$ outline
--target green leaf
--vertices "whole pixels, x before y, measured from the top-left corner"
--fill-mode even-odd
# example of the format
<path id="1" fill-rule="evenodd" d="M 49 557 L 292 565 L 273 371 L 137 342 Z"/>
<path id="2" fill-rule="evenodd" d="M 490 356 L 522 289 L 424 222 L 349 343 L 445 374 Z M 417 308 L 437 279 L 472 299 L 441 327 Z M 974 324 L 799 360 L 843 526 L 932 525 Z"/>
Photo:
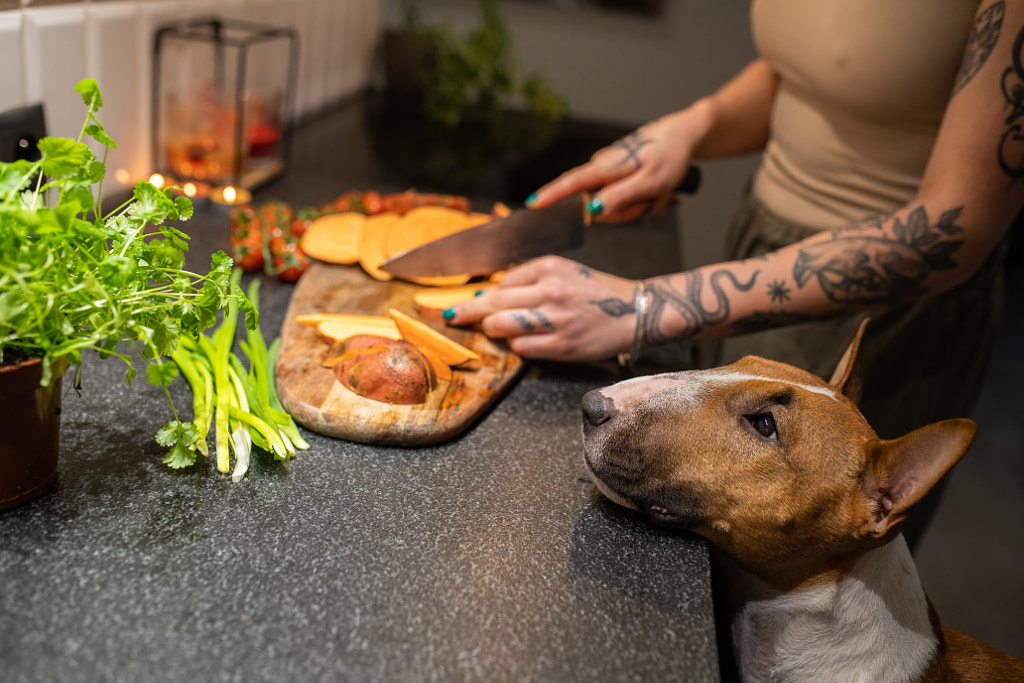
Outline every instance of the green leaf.
<path id="1" fill-rule="evenodd" d="M 179 421 L 168 421 L 156 432 L 155 439 L 159 445 L 166 447 L 170 447 L 179 441 L 182 432 L 183 424 Z"/>
<path id="2" fill-rule="evenodd" d="M 129 210 L 132 215 L 155 224 L 162 223 L 168 216 L 177 212 L 177 208 L 170 190 L 162 191 L 145 180 L 140 180 L 134 188 L 133 195 L 135 200 Z"/>
<path id="3" fill-rule="evenodd" d="M 192 200 L 185 196 L 177 196 L 174 201 L 177 210 L 177 214 L 176 218 L 182 220 L 187 220 L 193 216 L 194 208 Z"/>
<path id="4" fill-rule="evenodd" d="M 92 78 L 85 78 L 78 82 L 74 87 L 74 91 L 80 93 L 85 104 L 93 111 L 97 110 L 103 106 L 103 101 L 96 80 Z"/>
<path id="5" fill-rule="evenodd" d="M 146 373 L 149 383 L 155 386 L 165 387 L 170 385 L 174 378 L 180 373 L 176 363 L 172 361 L 168 361 L 160 364 L 151 364 L 147 366 Z M 161 444 L 165 446 L 170 444 Z"/>
<path id="6" fill-rule="evenodd" d="M 164 457 L 162 462 L 173 469 L 182 469 L 194 465 L 197 458 L 196 452 L 189 449 L 181 443 L 177 443 Z"/>
<path id="7" fill-rule="evenodd" d="M 34 164 L 26 160 L 18 160 L 7 164 L 0 164 L 0 195 L 6 196 L 21 189 L 26 183 L 31 175 Z"/>
<path id="8" fill-rule="evenodd" d="M 86 126 L 85 133 L 100 143 L 107 147 L 117 149 L 117 145 L 115 141 L 107 135 L 103 127 L 97 123 Z"/>
<path id="9" fill-rule="evenodd" d="M 42 155 L 42 170 L 44 174 L 53 178 L 63 178 L 71 175 L 93 160 L 93 154 L 87 145 L 67 138 L 44 137 L 37 144 Z"/>

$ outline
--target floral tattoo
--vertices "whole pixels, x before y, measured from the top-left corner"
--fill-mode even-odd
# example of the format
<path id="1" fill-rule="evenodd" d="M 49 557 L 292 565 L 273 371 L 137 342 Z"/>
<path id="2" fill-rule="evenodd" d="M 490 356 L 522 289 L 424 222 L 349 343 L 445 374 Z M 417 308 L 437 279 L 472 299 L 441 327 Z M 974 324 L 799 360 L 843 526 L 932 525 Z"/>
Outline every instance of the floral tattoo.
<path id="1" fill-rule="evenodd" d="M 969 38 L 963 61 L 952 90 L 951 97 L 960 92 L 973 78 L 980 70 L 991 54 L 999 37 L 1005 13 L 1005 0 L 1000 0 L 984 10 L 977 18 Z"/>
<path id="2" fill-rule="evenodd" d="M 955 268 L 958 264 L 951 258 L 963 243 L 963 230 L 957 223 L 962 206 L 943 212 L 933 224 L 924 207 L 920 206 L 911 211 L 906 220 L 890 216 L 882 221 L 891 228 L 881 235 L 865 235 L 837 232 L 829 240 L 801 248 L 792 272 L 797 284 L 801 288 L 814 279 L 831 301 L 847 305 L 898 304 L 925 291 L 924 282 L 933 272 Z"/>

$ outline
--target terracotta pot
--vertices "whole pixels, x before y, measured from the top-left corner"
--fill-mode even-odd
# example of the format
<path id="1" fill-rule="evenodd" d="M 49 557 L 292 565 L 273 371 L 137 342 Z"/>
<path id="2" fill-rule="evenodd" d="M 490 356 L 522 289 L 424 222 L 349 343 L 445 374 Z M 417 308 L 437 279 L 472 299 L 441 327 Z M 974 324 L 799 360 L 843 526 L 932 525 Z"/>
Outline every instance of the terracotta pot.
<path id="1" fill-rule="evenodd" d="M 41 496 L 54 482 L 57 470 L 61 393 L 61 375 L 57 374 L 47 387 L 40 386 L 42 374 L 42 360 L 37 358 L 12 366 L 0 366 L 0 511 Z"/>

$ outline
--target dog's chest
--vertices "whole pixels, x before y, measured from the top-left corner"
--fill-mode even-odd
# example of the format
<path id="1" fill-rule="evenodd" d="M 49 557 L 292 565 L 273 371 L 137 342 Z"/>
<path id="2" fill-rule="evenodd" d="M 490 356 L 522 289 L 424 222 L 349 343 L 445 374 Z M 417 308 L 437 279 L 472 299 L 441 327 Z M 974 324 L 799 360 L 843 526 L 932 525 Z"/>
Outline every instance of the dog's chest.
<path id="1" fill-rule="evenodd" d="M 839 581 L 814 585 L 789 593 L 771 595 L 750 576 L 739 577 L 737 587 L 747 595 L 760 596 L 746 601 L 733 621 L 733 636 L 743 679 L 749 681 L 804 681 L 817 680 L 874 681 L 914 681 L 926 669 L 934 654 L 938 641 L 928 616 L 927 602 L 905 544 L 901 538 L 886 546 L 869 552 Z"/>

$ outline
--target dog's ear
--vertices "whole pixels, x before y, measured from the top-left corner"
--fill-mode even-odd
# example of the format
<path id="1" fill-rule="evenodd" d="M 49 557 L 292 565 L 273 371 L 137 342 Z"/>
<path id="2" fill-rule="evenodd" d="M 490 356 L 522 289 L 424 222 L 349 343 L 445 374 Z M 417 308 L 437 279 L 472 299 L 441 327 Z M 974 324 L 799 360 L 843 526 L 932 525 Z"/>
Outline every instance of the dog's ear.
<path id="1" fill-rule="evenodd" d="M 867 534 L 874 538 L 882 538 L 901 526 L 912 508 L 966 452 L 976 433 L 975 423 L 967 419 L 951 419 L 920 428 L 898 439 L 877 441 L 869 460 L 864 483 L 867 494 L 872 501 L 874 514 L 868 521 Z"/>
<path id="2" fill-rule="evenodd" d="M 861 323 L 854 338 L 841 358 L 829 382 L 830 386 L 847 397 L 855 405 L 859 404 L 862 384 L 859 359 L 860 355 L 860 344 L 870 318 L 865 318 Z"/>

